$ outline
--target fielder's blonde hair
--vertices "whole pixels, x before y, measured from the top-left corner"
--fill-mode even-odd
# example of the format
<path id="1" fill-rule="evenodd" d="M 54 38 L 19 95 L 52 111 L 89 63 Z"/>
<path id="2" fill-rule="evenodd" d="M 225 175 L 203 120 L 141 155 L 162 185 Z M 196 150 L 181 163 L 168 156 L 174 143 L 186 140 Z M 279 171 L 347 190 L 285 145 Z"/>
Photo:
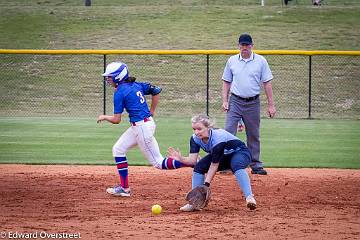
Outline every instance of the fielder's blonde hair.
<path id="1" fill-rule="evenodd" d="M 205 127 L 210 128 L 214 128 L 215 126 L 215 120 L 212 119 L 208 116 L 204 114 L 197 114 L 199 115 L 194 115 L 191 119 L 191 123 L 202 123 Z"/>

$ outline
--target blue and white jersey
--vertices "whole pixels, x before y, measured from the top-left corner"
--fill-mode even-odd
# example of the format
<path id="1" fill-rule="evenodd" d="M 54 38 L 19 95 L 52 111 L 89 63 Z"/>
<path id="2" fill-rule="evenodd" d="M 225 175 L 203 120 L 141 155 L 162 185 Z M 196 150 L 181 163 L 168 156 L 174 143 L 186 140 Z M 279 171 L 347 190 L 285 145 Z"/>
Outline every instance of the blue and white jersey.
<path id="1" fill-rule="evenodd" d="M 148 95 L 152 93 L 152 86 L 150 83 L 136 82 L 125 82 L 119 84 L 115 92 L 113 97 L 114 103 L 114 114 L 122 114 L 125 108 L 129 115 L 130 122 L 135 122 L 140 121 L 151 116 L 150 110 L 146 101 L 145 95 Z"/>
<path id="2" fill-rule="evenodd" d="M 223 129 L 209 129 L 209 138 L 207 143 L 205 143 L 199 138 L 194 134 L 192 136 L 190 140 L 190 153 L 199 153 L 200 148 L 211 155 L 213 163 L 217 163 L 223 160 L 225 155 L 229 155 L 235 152 L 247 149 L 246 145 L 240 139 L 228 132 Z"/>

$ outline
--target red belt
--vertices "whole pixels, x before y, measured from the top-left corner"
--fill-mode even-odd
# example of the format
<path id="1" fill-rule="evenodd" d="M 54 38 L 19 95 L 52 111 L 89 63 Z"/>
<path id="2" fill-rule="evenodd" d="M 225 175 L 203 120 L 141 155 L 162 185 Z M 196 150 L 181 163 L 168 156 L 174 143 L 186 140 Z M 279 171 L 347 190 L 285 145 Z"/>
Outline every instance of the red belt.
<path id="1" fill-rule="evenodd" d="M 152 120 L 149 118 L 144 118 L 143 120 L 136 122 L 131 122 L 132 127 L 133 126 L 137 126 L 137 124 L 144 123 Z"/>

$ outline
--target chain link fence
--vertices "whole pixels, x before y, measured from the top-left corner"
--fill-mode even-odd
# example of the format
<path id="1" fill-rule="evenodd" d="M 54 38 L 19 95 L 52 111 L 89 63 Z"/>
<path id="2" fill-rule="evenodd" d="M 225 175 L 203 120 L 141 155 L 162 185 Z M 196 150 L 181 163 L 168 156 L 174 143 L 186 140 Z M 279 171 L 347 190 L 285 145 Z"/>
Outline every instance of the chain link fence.
<path id="1" fill-rule="evenodd" d="M 150 82 L 155 85 L 159 86 L 163 89 L 157 111 L 157 117 L 176 116 L 190 116 L 196 113 L 207 113 L 213 116 L 223 116 L 221 94 L 222 82 L 221 78 L 225 64 L 230 55 L 228 51 L 219 51 L 215 54 L 182 54 L 178 51 L 173 54 L 148 54 L 144 53 L 128 54 L 105 53 L 77 54 L 75 49 L 73 54 L 64 53 L 38 54 L 0 53 L 0 117 L 26 116 L 49 117 L 95 117 L 100 113 L 105 112 L 111 114 L 113 109 L 112 100 L 113 90 L 109 87 L 104 87 L 102 73 L 106 64 L 112 61 L 122 61 L 127 63 L 131 75 L 136 77 L 138 81 Z M 273 84 L 274 100 L 276 105 L 278 118 L 316 118 L 359 119 L 360 115 L 360 55 L 357 51 L 355 55 L 343 54 L 330 55 L 282 54 L 263 54 L 268 61 L 274 76 Z M 265 117 L 267 105 L 265 93 L 261 93 L 262 108 L 262 116 Z"/>

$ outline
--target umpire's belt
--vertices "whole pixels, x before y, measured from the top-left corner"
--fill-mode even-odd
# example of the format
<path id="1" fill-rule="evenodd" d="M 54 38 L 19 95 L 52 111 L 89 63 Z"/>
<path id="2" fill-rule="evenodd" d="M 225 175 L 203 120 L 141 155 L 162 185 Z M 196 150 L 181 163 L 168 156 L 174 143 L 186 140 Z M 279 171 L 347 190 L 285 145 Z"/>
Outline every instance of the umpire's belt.
<path id="1" fill-rule="evenodd" d="M 248 102 L 251 101 L 258 99 L 259 95 L 259 94 L 252 97 L 244 98 L 237 95 L 233 93 L 231 93 L 233 96 L 237 98 Z"/>
<path id="2" fill-rule="evenodd" d="M 152 117 L 146 117 L 148 118 L 144 118 L 143 120 L 135 122 L 131 122 L 132 127 L 133 126 L 136 126 L 141 125 L 147 122 L 152 120 Z"/>

